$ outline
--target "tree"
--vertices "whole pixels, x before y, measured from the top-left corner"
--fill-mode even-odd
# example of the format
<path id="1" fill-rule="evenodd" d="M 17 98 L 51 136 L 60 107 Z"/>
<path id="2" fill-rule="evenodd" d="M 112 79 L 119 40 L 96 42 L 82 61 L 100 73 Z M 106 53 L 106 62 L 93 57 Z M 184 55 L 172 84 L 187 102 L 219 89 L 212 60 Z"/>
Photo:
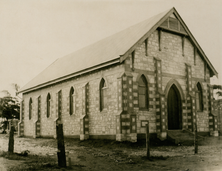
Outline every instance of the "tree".
<path id="1" fill-rule="evenodd" d="M 222 85 L 213 85 L 213 89 L 218 91 L 215 93 L 219 96 L 217 97 L 222 97 Z"/>
<path id="2" fill-rule="evenodd" d="M 0 99 L 0 117 L 5 118 L 7 120 L 1 123 L 1 128 L 3 129 L 2 133 L 6 133 L 6 131 L 8 124 L 8 120 L 11 119 L 20 119 L 20 103 L 17 97 L 12 97 L 10 93 L 6 90 L 2 90 L 4 91 L 0 91 L 5 95 L 1 98 Z"/>
<path id="3" fill-rule="evenodd" d="M 8 119 L 20 119 L 20 104 L 18 99 L 16 98 L 18 97 L 12 97 L 8 91 L 6 90 L 2 91 L 5 92 L 6 95 L 4 97 L 0 98 L 0 117 L 6 118 L 8 122 Z"/>

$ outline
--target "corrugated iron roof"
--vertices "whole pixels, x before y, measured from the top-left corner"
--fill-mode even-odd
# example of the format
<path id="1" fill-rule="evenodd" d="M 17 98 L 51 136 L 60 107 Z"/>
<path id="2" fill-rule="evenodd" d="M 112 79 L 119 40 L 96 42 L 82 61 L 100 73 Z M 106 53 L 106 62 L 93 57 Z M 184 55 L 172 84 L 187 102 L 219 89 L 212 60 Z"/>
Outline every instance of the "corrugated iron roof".
<path id="1" fill-rule="evenodd" d="M 173 9 L 168 10 L 157 15 L 144 21 L 130 27 L 113 35 L 99 41 L 93 44 L 81 49 L 62 58 L 58 59 L 37 76 L 23 87 L 19 92 L 26 92 L 33 89 L 33 87 L 38 88 L 42 87 L 47 84 L 59 79 L 64 78 L 71 75 L 90 68 L 118 59 L 123 55 L 137 42 L 148 32 L 166 15 L 170 12 L 174 11 L 176 9 L 172 8 Z"/>
<path id="2" fill-rule="evenodd" d="M 94 66 L 119 58 L 121 54 L 122 55 L 144 35 L 152 26 L 156 24 L 156 22 L 162 18 L 168 11 L 167 11 L 153 17 L 149 19 L 132 26 L 124 30 L 106 38 L 99 41 L 93 44 L 79 50 L 64 57 L 58 59 L 32 80 L 23 87 L 20 92 L 35 86 L 63 77 Z"/>

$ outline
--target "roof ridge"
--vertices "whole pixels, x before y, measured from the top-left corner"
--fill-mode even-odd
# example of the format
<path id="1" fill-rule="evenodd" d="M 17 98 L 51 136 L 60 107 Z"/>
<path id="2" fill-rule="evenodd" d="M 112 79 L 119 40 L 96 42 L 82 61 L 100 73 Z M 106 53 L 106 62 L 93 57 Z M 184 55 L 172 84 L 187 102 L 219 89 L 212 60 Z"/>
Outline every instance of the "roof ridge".
<path id="1" fill-rule="evenodd" d="M 145 20 L 139 22 L 117 32 L 109 36 L 103 38 L 91 44 L 81 48 L 69 54 L 54 61 L 51 65 L 46 68 L 38 75 L 24 86 L 22 88 L 19 92 L 27 92 L 64 80 L 75 76 L 82 71 L 86 72 L 91 71 L 106 64 L 106 66 L 113 64 L 114 59 L 118 63 L 120 63 L 127 58 L 128 55 L 138 43 L 144 40 L 146 36 L 150 35 L 154 30 L 158 28 L 161 23 L 172 13 L 176 13 L 188 30 L 192 39 L 193 36 L 179 14 L 174 7 L 173 7 L 168 10 L 157 14 Z M 212 63 L 208 63 L 211 68 L 215 70 L 211 64 Z M 207 57 L 204 57 L 207 63 L 209 61 Z"/>
<path id="2" fill-rule="evenodd" d="M 143 33 L 148 31 L 152 25 L 149 23 L 155 22 L 155 20 L 160 18 L 165 13 L 169 12 L 169 10 L 162 12 L 157 14 L 147 19 L 140 22 L 134 24 L 111 35 L 97 41 L 87 46 L 81 48 L 77 50 L 54 61 L 51 65 L 47 67 L 38 75 L 24 86 L 21 88 L 20 93 L 32 87 L 36 87 L 43 84 L 68 75 L 73 74 L 94 66 L 107 62 L 111 61 L 118 58 L 122 55 L 137 41 L 143 36 Z M 73 66 L 70 66 L 69 63 L 72 63 Z M 139 32 L 138 29 L 143 29 Z M 101 49 L 97 47 L 102 46 Z M 60 67 L 63 70 L 59 70 Z M 130 39 L 128 38 L 130 35 Z"/>
<path id="3" fill-rule="evenodd" d="M 119 31 L 118 31 L 115 33 L 111 35 L 105 37 L 90 44 L 86 46 L 80 48 L 73 52 L 71 52 L 71 53 L 64 56 L 60 58 L 57 59 L 60 59 L 75 53 L 76 52 L 86 49 L 88 47 L 90 47 L 102 41 L 107 39 L 107 38 L 115 36 L 116 34 L 120 34 L 121 32 L 125 32 L 124 31 L 132 28 L 149 20 L 154 19 L 155 17 L 168 12 L 173 9 L 176 9 L 173 7 L 168 10 L 164 10 L 166 11 L 157 14 L 149 18 L 134 24 L 133 24 L 130 26 Z"/>

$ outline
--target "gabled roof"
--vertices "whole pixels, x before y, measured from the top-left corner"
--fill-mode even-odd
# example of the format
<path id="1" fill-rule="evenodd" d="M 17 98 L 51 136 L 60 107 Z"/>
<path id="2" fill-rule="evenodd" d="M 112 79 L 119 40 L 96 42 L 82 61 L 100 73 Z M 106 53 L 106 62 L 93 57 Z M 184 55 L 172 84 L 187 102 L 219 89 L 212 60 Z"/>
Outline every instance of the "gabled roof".
<path id="1" fill-rule="evenodd" d="M 198 49 L 207 63 L 213 75 L 217 75 L 216 71 L 197 42 L 179 15 L 175 8 L 173 8 L 155 16 L 128 28 L 111 36 L 110 36 L 95 43 L 79 50 L 64 57 L 58 59 L 22 88 L 19 92 L 27 92 L 68 79 L 75 76 L 109 65 L 117 63 L 120 63 L 126 59 L 129 53 L 131 53 L 139 42 L 143 41 L 154 31 L 172 14 L 176 15 L 176 16 L 181 23 L 191 39 Z"/>

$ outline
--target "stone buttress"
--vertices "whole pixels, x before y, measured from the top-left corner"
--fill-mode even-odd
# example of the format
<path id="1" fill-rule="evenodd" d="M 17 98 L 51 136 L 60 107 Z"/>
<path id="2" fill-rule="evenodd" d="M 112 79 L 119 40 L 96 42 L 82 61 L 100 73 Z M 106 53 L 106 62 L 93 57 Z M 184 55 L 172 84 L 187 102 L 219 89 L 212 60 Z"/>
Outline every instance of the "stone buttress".
<path id="1" fill-rule="evenodd" d="M 41 130 L 39 129 L 41 129 L 40 125 L 41 127 L 40 123 L 41 117 L 40 119 L 41 115 L 41 96 L 39 96 L 36 100 L 37 106 L 36 104 L 36 108 L 34 112 L 34 114 L 35 112 L 37 117 L 36 120 L 34 122 L 34 129 L 33 138 L 36 138 L 41 136 Z"/>
<path id="2" fill-rule="evenodd" d="M 162 90 L 162 68 L 161 64 L 162 64 L 160 59 L 158 58 L 154 58 L 155 64 L 155 73 L 156 91 L 156 101 L 156 130 L 158 138 L 162 140 L 165 139 L 166 139 L 167 135 L 166 128 L 167 130 L 167 112 L 166 103 L 165 94 Z"/>
<path id="3" fill-rule="evenodd" d="M 187 95 L 186 100 L 187 112 L 187 116 L 186 120 L 187 122 L 187 126 L 185 128 L 191 131 L 194 131 L 194 127 L 196 122 L 196 106 L 195 93 L 195 89 L 192 89 L 192 70 L 191 65 L 187 64 L 186 65 L 186 71 L 187 87 Z"/>
<path id="4" fill-rule="evenodd" d="M 134 114 L 133 97 L 133 77 L 131 73 L 129 72 L 125 72 L 125 73 L 121 75 L 118 79 L 118 107 L 119 113 L 116 117 L 116 140 L 119 141 L 128 141 L 135 142 L 137 141 L 136 124 L 136 115 Z"/>
<path id="5" fill-rule="evenodd" d="M 88 115 L 89 105 L 89 98 L 88 100 L 89 92 L 89 85 L 87 82 L 82 88 L 82 114 L 80 118 L 80 140 L 84 140 L 89 139 L 89 119 Z"/>

